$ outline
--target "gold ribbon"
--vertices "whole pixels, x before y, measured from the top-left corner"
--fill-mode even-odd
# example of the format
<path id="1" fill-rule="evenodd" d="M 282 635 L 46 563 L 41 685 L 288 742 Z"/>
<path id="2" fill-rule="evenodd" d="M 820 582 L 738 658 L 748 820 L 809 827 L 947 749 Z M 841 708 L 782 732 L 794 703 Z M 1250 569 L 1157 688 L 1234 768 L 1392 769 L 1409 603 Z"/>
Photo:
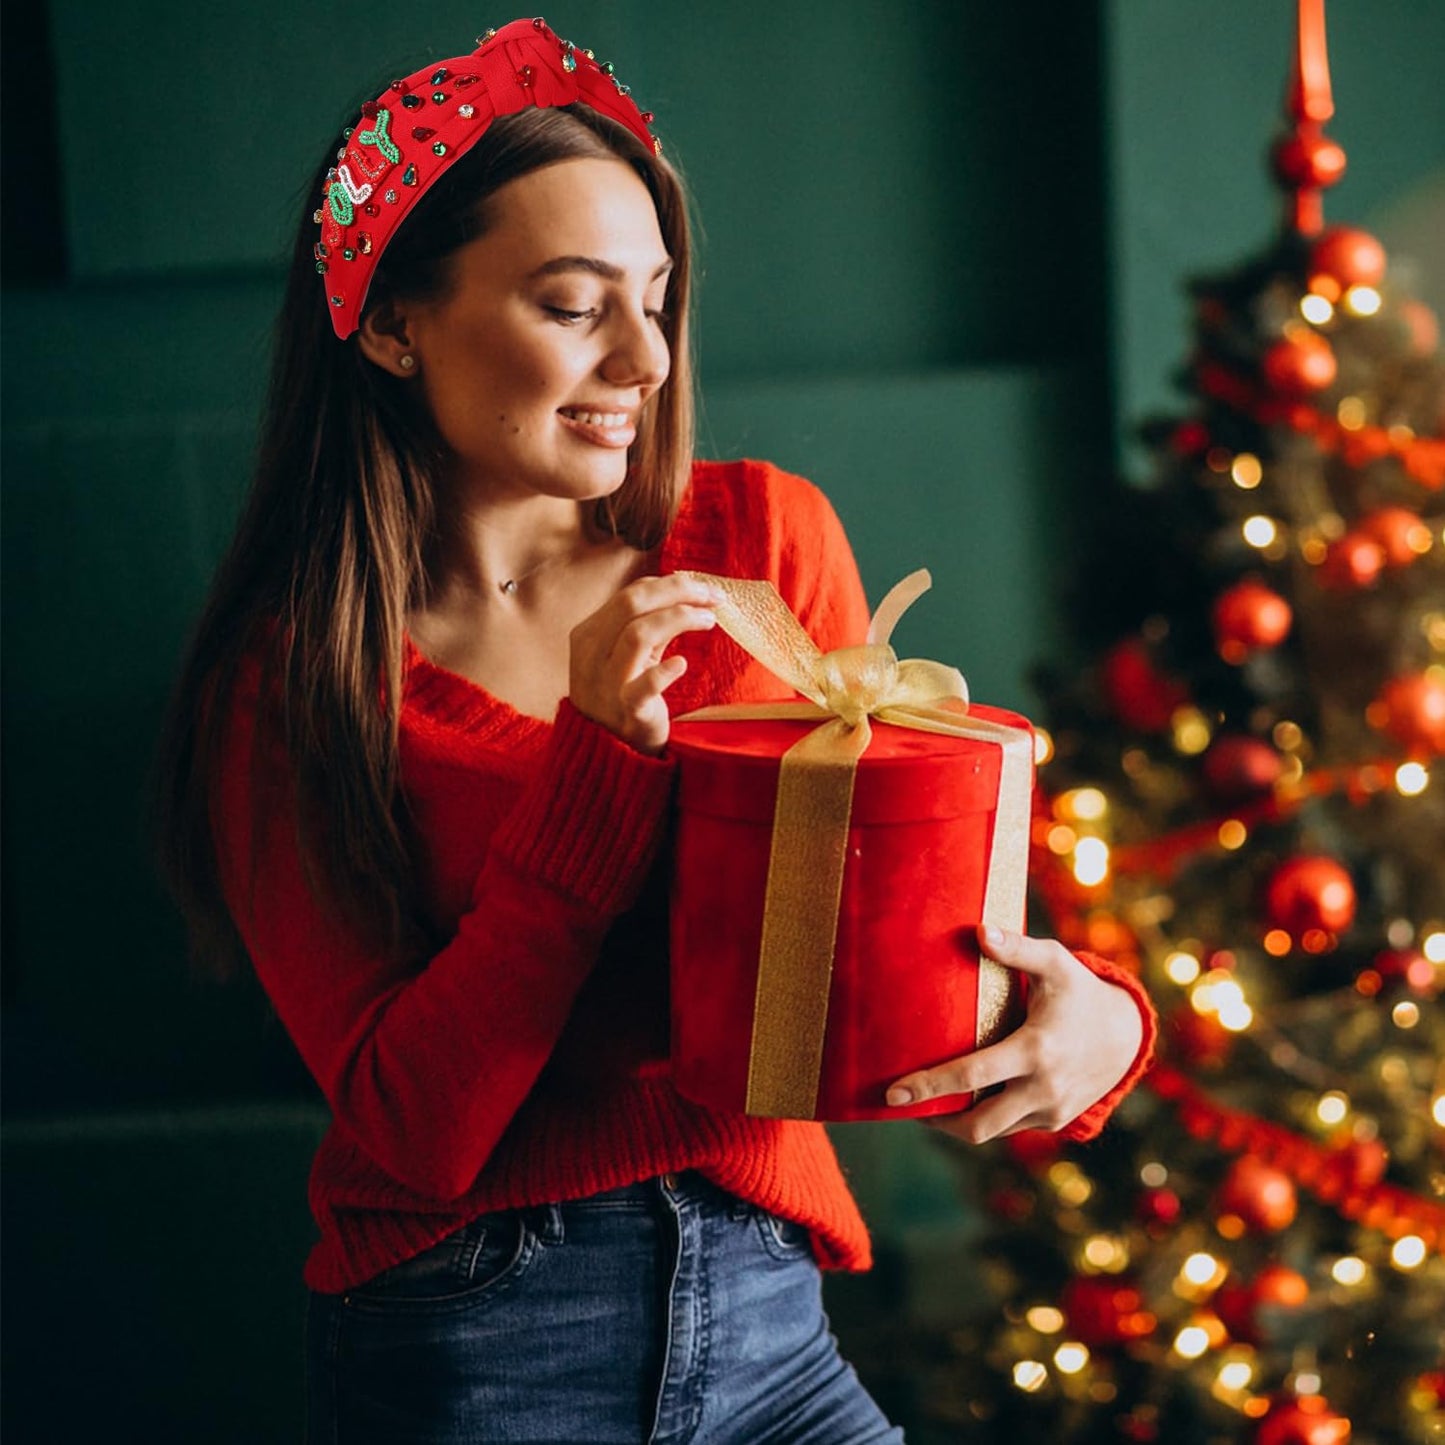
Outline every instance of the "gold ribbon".
<path id="1" fill-rule="evenodd" d="M 968 686 L 959 670 L 930 660 L 899 660 L 889 642 L 898 619 L 931 585 L 930 573 L 920 569 L 899 582 L 884 598 L 870 623 L 867 644 L 821 653 L 770 583 L 685 573 L 718 589 L 725 598 L 713 608 L 723 630 L 772 673 L 810 701 L 724 705 L 696 710 L 680 720 L 817 720 L 822 722 L 782 755 L 766 889 L 745 1110 L 752 1115 L 813 1118 L 816 1108 L 856 765 L 871 741 L 870 718 L 917 730 L 997 744 L 1002 750 L 999 796 L 986 875 L 981 922 L 1016 931 L 1024 919 L 1032 770 L 1032 738 L 1028 731 L 968 715 Z M 1015 975 L 992 959 L 980 959 L 975 1048 L 1008 1031 L 1018 993 Z"/>

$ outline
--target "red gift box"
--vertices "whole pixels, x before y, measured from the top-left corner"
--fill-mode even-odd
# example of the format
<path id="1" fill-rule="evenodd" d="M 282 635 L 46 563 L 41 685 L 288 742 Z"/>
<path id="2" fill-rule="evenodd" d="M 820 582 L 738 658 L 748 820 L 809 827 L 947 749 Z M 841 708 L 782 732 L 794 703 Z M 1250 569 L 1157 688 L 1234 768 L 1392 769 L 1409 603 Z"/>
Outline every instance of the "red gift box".
<path id="1" fill-rule="evenodd" d="M 900 584 L 879 609 L 866 646 L 819 654 L 768 585 L 710 578 L 728 593 L 718 621 L 744 646 L 813 702 L 709 709 L 674 722 L 670 746 L 680 761 L 679 819 L 672 913 L 673 1070 L 679 1091 L 714 1108 L 767 1116 L 846 1120 L 907 1117 L 957 1111 L 971 1101 L 960 1095 L 889 1109 L 883 1092 L 898 1076 L 954 1058 L 1003 1036 L 1021 1018 L 1018 978 L 977 950 L 978 922 L 1022 927 L 1032 758 L 1030 725 L 1015 713 L 968 705 L 962 676 L 936 663 L 899 661 L 885 642 L 894 621 L 928 582 L 922 573 Z"/>
<path id="2" fill-rule="evenodd" d="M 981 996 L 976 926 L 981 920 L 999 786 L 1001 748 L 995 744 L 879 724 L 856 771 L 813 1118 L 840 1121 L 918 1116 L 957 1111 L 969 1101 L 959 1095 L 895 1109 L 884 1103 L 885 1088 L 906 1073 L 966 1054 L 1009 1031 L 1018 1019 L 1017 979 L 993 963 L 1008 987 Z M 680 760 L 679 817 L 672 908 L 672 1050 L 675 1084 L 686 1097 L 719 1109 L 749 1113 L 749 1075 L 759 996 L 759 963 L 781 755 L 816 725 L 810 721 L 678 721 L 669 744 Z M 974 706 L 969 715 L 1027 730 L 1025 719 L 999 709 Z"/>

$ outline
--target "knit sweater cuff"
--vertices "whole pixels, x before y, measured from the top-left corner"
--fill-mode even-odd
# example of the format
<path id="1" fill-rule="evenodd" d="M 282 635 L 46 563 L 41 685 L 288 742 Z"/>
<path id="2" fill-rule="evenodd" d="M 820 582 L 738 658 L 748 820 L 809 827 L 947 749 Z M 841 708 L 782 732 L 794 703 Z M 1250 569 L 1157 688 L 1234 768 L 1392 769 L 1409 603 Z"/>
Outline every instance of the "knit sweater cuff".
<path id="1" fill-rule="evenodd" d="M 494 834 L 492 850 L 518 872 L 553 887 L 605 915 L 618 915 L 632 903 L 649 869 L 662 835 L 676 766 L 672 760 L 645 756 L 563 700 L 537 775 L 521 801 Z"/>
<path id="2" fill-rule="evenodd" d="M 1062 1137 L 1072 1141 L 1086 1141 L 1098 1135 L 1120 1102 L 1132 1089 L 1152 1065 L 1157 1035 L 1157 1016 L 1147 993 L 1137 976 L 1114 962 L 1086 952 L 1079 952 L 1075 955 L 1098 977 L 1125 990 L 1133 999 L 1141 1015 L 1142 1037 L 1134 1059 L 1122 1077 L 1109 1091 L 1062 1130 Z"/>

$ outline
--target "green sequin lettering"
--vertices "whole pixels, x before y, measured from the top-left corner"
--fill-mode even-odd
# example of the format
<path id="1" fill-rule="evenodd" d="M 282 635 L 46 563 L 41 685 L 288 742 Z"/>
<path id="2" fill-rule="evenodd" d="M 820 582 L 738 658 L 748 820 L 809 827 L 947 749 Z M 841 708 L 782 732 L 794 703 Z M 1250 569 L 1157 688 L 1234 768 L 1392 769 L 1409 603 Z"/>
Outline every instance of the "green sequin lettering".
<path id="1" fill-rule="evenodd" d="M 388 134 L 390 113 L 385 107 L 377 110 L 373 129 L 361 131 L 357 138 L 360 143 L 375 146 L 386 159 L 394 164 L 400 161 L 401 153 Z"/>
<path id="2" fill-rule="evenodd" d="M 339 225 L 348 226 L 353 222 L 355 214 L 354 206 L 342 182 L 338 179 L 332 182 L 328 189 L 327 198 L 331 214 Z"/>

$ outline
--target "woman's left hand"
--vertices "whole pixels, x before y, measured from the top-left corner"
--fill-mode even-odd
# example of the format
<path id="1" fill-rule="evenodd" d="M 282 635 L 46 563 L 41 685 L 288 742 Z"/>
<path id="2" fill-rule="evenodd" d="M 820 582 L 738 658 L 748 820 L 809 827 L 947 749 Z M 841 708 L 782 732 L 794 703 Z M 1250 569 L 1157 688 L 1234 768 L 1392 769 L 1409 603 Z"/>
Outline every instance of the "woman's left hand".
<path id="1" fill-rule="evenodd" d="M 947 1094 L 974 1093 L 1001 1084 L 1003 1089 L 966 1112 L 937 1116 L 924 1121 L 967 1142 L 978 1143 L 1027 1129 L 1060 1130 L 1101 1098 L 1123 1077 L 1138 1053 L 1144 1032 L 1138 1005 L 1125 990 L 1098 977 L 1060 943 L 991 929 L 979 931 L 983 952 L 1000 963 L 1031 975 L 1026 1021 L 1011 1035 L 974 1053 L 900 1078 L 887 1092 L 889 1104 L 915 1103 Z"/>

